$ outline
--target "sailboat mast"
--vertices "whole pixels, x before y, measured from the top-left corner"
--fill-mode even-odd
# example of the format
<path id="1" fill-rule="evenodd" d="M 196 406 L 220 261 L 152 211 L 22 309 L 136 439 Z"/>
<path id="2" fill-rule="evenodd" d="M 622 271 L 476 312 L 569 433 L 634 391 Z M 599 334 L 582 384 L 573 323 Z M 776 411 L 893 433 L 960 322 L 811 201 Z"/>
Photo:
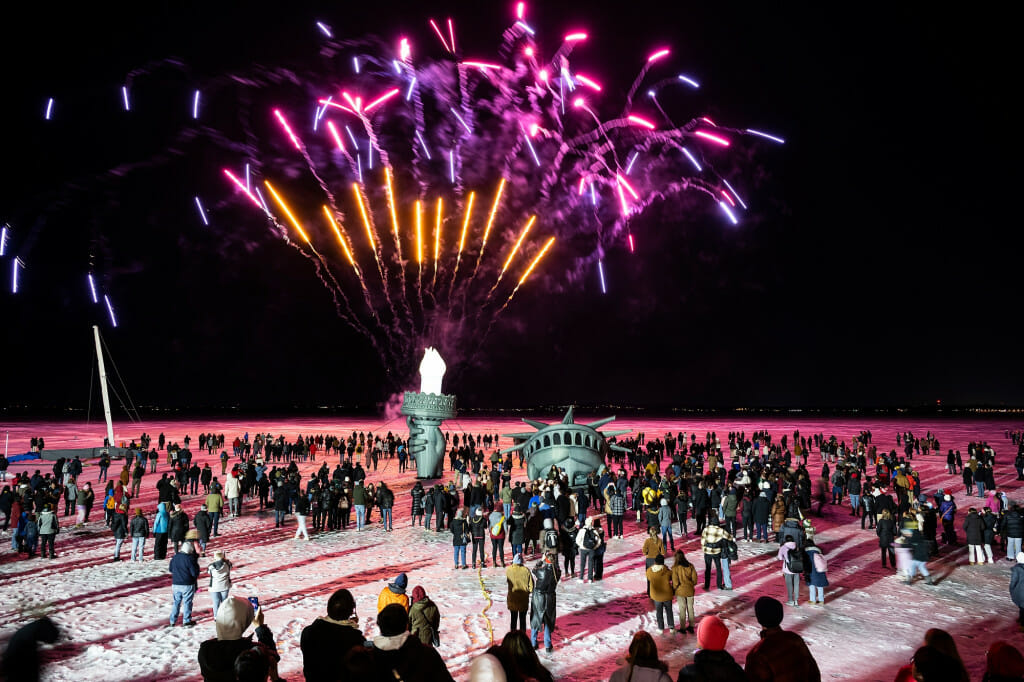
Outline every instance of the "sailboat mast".
<path id="1" fill-rule="evenodd" d="M 105 368 L 98 326 L 94 324 L 93 328 L 96 350 L 98 361 L 99 379 L 105 419 L 107 430 L 107 438 L 110 448 L 115 446 L 107 384 Z"/>

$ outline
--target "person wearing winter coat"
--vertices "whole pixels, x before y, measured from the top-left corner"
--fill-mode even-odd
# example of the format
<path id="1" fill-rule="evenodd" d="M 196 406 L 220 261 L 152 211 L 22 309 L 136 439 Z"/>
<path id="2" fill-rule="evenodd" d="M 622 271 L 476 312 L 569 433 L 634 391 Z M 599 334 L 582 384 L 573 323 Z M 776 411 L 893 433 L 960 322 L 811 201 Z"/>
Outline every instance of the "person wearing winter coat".
<path id="1" fill-rule="evenodd" d="M 463 509 L 460 508 L 452 522 L 453 550 L 454 564 L 453 569 L 467 569 L 466 548 L 470 541 L 470 530 L 469 525 L 463 517 Z"/>
<path id="2" fill-rule="evenodd" d="M 214 561 L 208 566 L 209 584 L 209 590 L 211 595 L 214 618 L 216 618 L 219 607 L 228 597 L 231 585 L 230 570 L 232 566 L 231 562 L 225 558 L 224 552 L 218 550 L 214 554 Z"/>
<path id="3" fill-rule="evenodd" d="M 376 501 L 381 513 L 384 530 L 389 532 L 393 530 L 393 522 L 392 514 L 394 503 L 394 494 L 388 487 L 385 482 L 381 481 L 376 494 Z"/>
<path id="4" fill-rule="evenodd" d="M 995 536 L 999 525 L 1000 519 L 997 513 L 987 506 L 982 509 L 981 518 L 983 525 L 983 543 L 982 547 L 987 556 L 989 565 L 994 563 L 993 549 L 992 546 L 995 542 Z"/>
<path id="5" fill-rule="evenodd" d="M 180 504 L 174 506 L 174 511 L 171 512 L 168 524 L 168 536 L 174 547 L 175 552 L 178 552 L 186 537 L 189 527 L 189 518 L 182 508 Z"/>
<path id="6" fill-rule="evenodd" d="M 255 650 L 267 665 L 270 679 L 278 680 L 277 667 L 279 656 L 272 632 L 264 623 L 263 608 L 256 611 L 248 600 L 237 597 L 232 597 L 226 600 L 215 616 L 216 638 L 205 641 L 200 645 L 197 658 L 204 682 L 233 682 L 240 679 L 235 673 L 237 661 L 243 656 L 250 656 Z M 256 643 L 252 642 L 252 635 L 242 636 L 250 624 L 255 624 Z"/>
<path id="7" fill-rule="evenodd" d="M 532 572 L 525 567 L 523 558 L 521 553 L 516 553 L 513 559 L 512 565 L 506 569 L 506 575 L 508 590 L 507 603 L 511 616 L 511 631 L 526 630 L 526 614 L 529 608 L 530 600 L 534 586 Z"/>
<path id="8" fill-rule="evenodd" d="M 1024 512 L 1017 503 L 1013 503 L 1004 515 L 1002 522 L 1001 533 L 1005 536 L 1007 548 L 1007 560 L 1015 560 L 1016 556 L 1022 549 L 1022 538 L 1024 538 Z"/>
<path id="9" fill-rule="evenodd" d="M 200 506 L 200 510 L 192 521 L 196 531 L 201 555 L 205 558 L 206 554 L 207 545 L 209 541 L 213 524 L 212 519 L 205 504 Z"/>
<path id="10" fill-rule="evenodd" d="M 423 509 L 424 491 L 421 482 L 417 481 L 412 489 L 410 494 L 412 502 L 411 511 L 411 526 L 423 525 L 424 507 Z M 432 507 L 432 499 L 431 501 L 431 509 Z"/>
<path id="11" fill-rule="evenodd" d="M 743 669 L 725 649 L 729 634 L 729 629 L 717 615 L 708 615 L 703 617 L 697 629 L 698 650 L 694 655 L 693 663 L 686 666 L 679 672 L 678 682 L 746 682 L 747 676 Z"/>
<path id="12" fill-rule="evenodd" d="M 795 541 L 789 540 L 780 547 L 777 558 L 782 564 L 782 571 L 785 581 L 787 596 L 786 605 L 799 606 L 800 578 L 803 572 L 801 549 L 797 549 Z M 796 565 L 799 560 L 800 566 Z"/>
<path id="13" fill-rule="evenodd" d="M 879 545 L 881 556 L 882 567 L 887 568 L 887 557 L 891 566 L 895 568 L 896 564 L 894 544 L 895 540 L 895 523 L 890 512 L 887 508 L 886 510 L 882 511 L 877 520 L 876 529 L 876 534 L 879 539 Z"/>
<path id="14" fill-rule="evenodd" d="M 297 526 L 293 539 L 300 539 L 300 537 L 304 537 L 306 541 L 310 540 L 306 521 L 310 513 L 310 501 L 307 494 L 302 493 L 297 496 L 295 502 L 295 511 Z"/>
<path id="15" fill-rule="evenodd" d="M 131 561 L 136 561 L 140 562 L 144 561 L 144 546 L 150 531 L 150 526 L 141 508 L 136 508 L 135 513 L 129 525 L 129 531 L 132 539 L 131 554 Z"/>
<path id="16" fill-rule="evenodd" d="M 482 568 L 486 567 L 486 551 L 484 543 L 489 529 L 487 519 L 484 515 L 484 511 L 482 507 L 478 507 L 475 514 L 469 519 L 470 532 L 473 546 L 472 553 L 472 564 L 475 569 L 478 565 Z M 478 552 L 479 554 L 479 564 L 478 561 Z"/>
<path id="17" fill-rule="evenodd" d="M 220 491 L 215 488 L 211 488 L 210 492 L 206 496 L 205 501 L 205 505 L 212 521 L 212 536 L 219 536 L 219 519 L 223 509 L 224 499 Z"/>
<path id="18" fill-rule="evenodd" d="M 439 646 L 440 642 L 439 637 L 440 613 L 435 603 L 425 594 L 425 590 L 421 586 L 417 586 L 412 589 L 411 600 L 411 605 L 409 609 L 409 630 L 412 635 L 418 638 L 425 646 Z"/>
<path id="19" fill-rule="evenodd" d="M 814 544 L 813 540 L 808 540 L 804 550 L 808 564 L 805 568 L 809 570 L 809 578 L 808 582 L 810 595 L 810 605 L 815 606 L 824 606 L 824 588 L 829 585 L 827 578 L 827 561 L 821 549 Z"/>
<path id="20" fill-rule="evenodd" d="M 409 608 L 409 598 L 406 592 L 408 581 L 406 574 L 402 571 L 392 583 L 388 583 L 379 595 L 377 606 L 379 614 L 387 605 L 394 603 L 401 605 L 407 612 Z"/>
<path id="21" fill-rule="evenodd" d="M 603 543 L 601 536 L 594 527 L 594 517 L 587 517 L 583 526 L 575 535 L 574 544 L 579 550 L 581 559 L 580 564 L 580 579 L 584 582 L 593 582 L 595 574 L 595 555 Z"/>
<path id="22" fill-rule="evenodd" d="M 500 509 L 496 509 L 488 516 L 488 521 L 489 525 L 488 532 L 491 542 L 492 552 L 492 566 L 497 567 L 500 563 L 501 567 L 505 567 L 504 552 L 504 547 L 506 535 L 506 517 Z"/>
<path id="23" fill-rule="evenodd" d="M 182 625 L 189 628 L 195 624 L 192 618 L 192 610 L 200 569 L 197 557 L 191 542 L 184 541 L 169 563 L 169 571 L 172 576 L 172 594 L 173 600 L 169 623 L 173 627 L 176 623 L 179 610 L 182 614 Z"/>
<path id="24" fill-rule="evenodd" d="M 121 547 L 128 533 L 127 524 L 127 515 L 122 511 L 113 514 L 111 521 L 111 528 L 115 541 L 114 557 L 112 561 L 117 562 L 121 561 L 120 553 Z"/>
<path id="25" fill-rule="evenodd" d="M 675 628 L 672 604 L 674 595 L 671 579 L 671 571 L 665 565 L 664 557 L 660 555 L 655 558 L 655 564 L 646 570 L 646 576 L 649 587 L 649 596 L 655 604 L 658 627 L 667 635 Z M 664 624 L 667 616 L 668 628 Z"/>
<path id="26" fill-rule="evenodd" d="M 679 633 L 685 632 L 694 633 L 695 624 L 694 609 L 694 601 L 695 589 L 698 579 L 696 568 L 688 561 L 681 550 L 676 550 L 674 557 L 674 561 L 671 573 L 671 583 L 675 591 L 675 595 L 679 611 Z"/>
<path id="27" fill-rule="evenodd" d="M 1016 556 L 1016 562 L 1011 571 L 1009 590 L 1012 601 L 1019 608 L 1018 623 L 1018 629 L 1024 633 L 1024 552 L 1019 552 Z"/>
<path id="28" fill-rule="evenodd" d="M 657 646 L 650 634 L 640 629 L 634 636 L 629 647 L 629 652 L 626 658 L 626 664 L 612 673 L 609 682 L 671 682 L 671 677 L 667 674 L 668 666 L 658 658 Z"/>
<path id="29" fill-rule="evenodd" d="M 982 551 L 982 546 L 984 543 L 984 524 L 975 507 L 970 507 L 964 522 L 963 528 L 968 549 L 969 564 L 973 565 L 985 563 L 985 557 Z M 992 563 L 991 546 L 988 546 L 989 563 Z"/>
<path id="30" fill-rule="evenodd" d="M 507 534 L 513 557 L 517 554 L 522 554 L 526 536 L 526 518 L 518 504 L 514 504 L 512 515 L 506 520 Z"/>
<path id="31" fill-rule="evenodd" d="M 712 517 L 708 522 L 701 535 L 701 547 L 704 553 L 705 567 L 705 574 L 704 587 L 705 591 L 710 590 L 711 570 L 713 564 L 715 568 L 716 587 L 720 590 L 726 589 L 722 561 L 724 547 L 727 540 L 734 540 L 732 536 L 717 524 L 717 519 Z"/>
<path id="32" fill-rule="evenodd" d="M 761 596 L 755 604 L 755 613 L 756 619 L 763 629 L 760 633 L 760 641 L 748 652 L 745 663 L 745 673 L 749 682 L 774 682 L 784 680 L 790 680 L 804 682 L 821 682 L 821 674 L 817 663 L 801 636 L 795 633 L 782 630 L 780 626 L 783 619 L 783 605 L 772 597 Z"/>
<path id="33" fill-rule="evenodd" d="M 752 514 L 755 531 L 755 537 L 757 542 L 768 542 L 768 524 L 771 514 L 771 504 L 768 498 L 767 491 L 761 490 L 756 498 L 754 498 L 752 505 Z"/>
<path id="34" fill-rule="evenodd" d="M 54 541 L 60 526 L 58 518 L 52 508 L 52 505 L 47 503 L 39 515 L 37 523 L 38 523 L 39 535 L 41 542 L 40 558 L 56 558 L 54 547 Z M 49 556 L 46 548 L 49 547 Z"/>
<path id="35" fill-rule="evenodd" d="M 940 517 L 943 528 L 943 532 L 942 539 L 944 543 L 954 545 L 957 543 L 955 527 L 955 516 L 957 509 L 956 505 L 951 495 L 945 494 L 941 503 L 940 502 L 938 513 Z M 966 472 L 970 467 L 965 467 Z"/>
<path id="36" fill-rule="evenodd" d="M 916 529 L 904 529 L 903 534 L 909 534 L 909 543 L 911 547 L 911 561 L 907 573 L 906 583 L 909 585 L 913 583 L 916 574 L 919 572 L 924 576 L 928 585 L 935 585 L 933 578 L 929 573 L 926 566 L 929 556 L 929 549 L 928 544 L 921 531 Z"/>
<path id="37" fill-rule="evenodd" d="M 558 567 L 552 554 L 544 553 L 542 560 L 538 562 L 532 572 L 534 585 L 531 601 L 531 644 L 536 648 L 541 630 L 543 630 L 543 640 L 547 654 L 553 651 L 552 636 L 556 618 L 556 589 L 560 576 Z"/>
<path id="38" fill-rule="evenodd" d="M 363 644 L 364 638 L 358 627 L 355 600 L 347 589 L 339 589 L 332 594 L 327 603 L 327 615 L 318 618 L 301 631 L 300 646 L 303 657 L 303 674 L 307 682 L 337 682 L 345 678 L 343 664 L 346 655 L 350 650 Z"/>
<path id="39" fill-rule="evenodd" d="M 227 476 L 224 485 L 224 495 L 227 499 L 229 507 L 230 515 L 233 518 L 241 516 L 241 482 L 238 476 L 233 473 Z"/>
<path id="40" fill-rule="evenodd" d="M 157 507 L 157 511 L 152 529 L 154 536 L 154 560 L 161 560 L 166 558 L 168 535 L 170 516 L 167 509 L 167 503 L 161 501 Z"/>
<path id="41" fill-rule="evenodd" d="M 435 648 L 425 645 L 408 631 L 408 615 L 400 606 L 391 604 L 378 614 L 377 621 L 380 634 L 372 639 L 372 647 L 368 650 L 355 650 L 349 661 L 349 676 L 344 676 L 340 679 L 390 680 L 399 678 L 405 682 L 453 682 L 452 677 L 444 661 Z M 352 676 L 353 665 L 368 667 L 364 675 Z"/>

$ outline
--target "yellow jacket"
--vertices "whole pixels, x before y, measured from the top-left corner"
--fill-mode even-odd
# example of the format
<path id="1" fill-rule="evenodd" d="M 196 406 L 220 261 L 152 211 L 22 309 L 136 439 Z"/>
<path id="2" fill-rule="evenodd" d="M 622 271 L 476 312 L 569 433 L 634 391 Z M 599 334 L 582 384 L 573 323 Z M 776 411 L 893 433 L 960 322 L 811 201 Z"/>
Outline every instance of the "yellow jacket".
<path id="1" fill-rule="evenodd" d="M 387 585 L 381 592 L 378 599 L 378 613 L 380 613 L 384 608 L 390 604 L 395 603 L 402 605 L 407 612 L 409 608 L 409 599 L 407 595 L 393 592 Z"/>

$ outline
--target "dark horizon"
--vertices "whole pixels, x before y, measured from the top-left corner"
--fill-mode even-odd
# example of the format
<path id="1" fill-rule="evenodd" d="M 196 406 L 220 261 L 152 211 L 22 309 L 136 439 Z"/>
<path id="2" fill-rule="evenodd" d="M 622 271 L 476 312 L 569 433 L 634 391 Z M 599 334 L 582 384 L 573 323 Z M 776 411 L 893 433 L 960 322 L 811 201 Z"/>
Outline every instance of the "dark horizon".
<path id="1" fill-rule="evenodd" d="M 714 157 L 740 183 L 751 209 L 737 227 L 726 224 L 715 206 L 699 199 L 658 202 L 632 224 L 637 253 L 616 239 L 603 252 L 609 293 L 600 292 L 589 237 L 560 242 L 536 278 L 526 284 L 476 355 L 482 324 L 451 341 L 445 388 L 467 406 L 529 405 L 742 406 L 848 409 L 827 406 L 1024 405 L 1024 370 L 1018 361 L 1020 270 L 1008 198 L 1015 192 L 1003 131 L 1012 130 L 1009 78 L 1013 41 L 1009 24 L 943 7 L 862 7 L 856 12 L 816 5 L 671 7 L 645 0 L 631 6 L 577 2 L 531 3 L 531 20 L 548 55 L 564 31 L 585 28 L 592 36 L 578 57 L 604 81 L 607 101 L 618 102 L 650 48 L 672 46 L 672 62 L 657 78 L 683 71 L 701 75 L 702 89 L 689 100 L 664 100 L 674 117 L 701 114 L 785 136 L 785 146 L 751 145 L 734 158 Z M 453 16 L 466 57 L 494 58 L 515 3 L 391 2 L 379 7 L 345 7 L 304 0 L 270 13 L 225 6 L 76 6 L 53 14 L 41 5 L 5 26 L 2 57 L 15 68 L 10 85 L 9 183 L 0 190 L 0 223 L 10 222 L 14 233 L 0 267 L 0 315 L 6 322 L 2 404 L 85 406 L 94 362 L 90 325 L 97 323 L 137 405 L 243 406 L 242 411 L 273 411 L 297 405 L 379 405 L 401 390 L 419 386 L 412 357 L 401 367 L 385 365 L 365 339 L 341 320 L 307 260 L 269 234 L 220 177 L 224 154 L 211 144 L 167 145 L 171 132 L 189 125 L 185 103 L 192 89 L 259 64 L 316 69 L 321 41 L 314 22 L 327 21 L 341 38 L 412 36 L 416 55 L 441 56 L 426 19 Z M 85 275 L 91 268 L 111 295 L 121 326 L 111 329 L 106 310 L 88 299 Z M 277 131 L 253 144 L 271 171 L 285 154 Z M 212 105 L 204 124 L 231 130 L 238 114 Z M 133 111 L 120 111 L 120 87 L 134 69 Z M 17 296 L 8 289 L 13 255 L 26 262 Z M 202 194 L 212 226 L 200 224 L 192 200 Z M 345 72 L 324 75 L 334 85 L 357 81 Z M 47 97 L 55 97 L 55 120 L 42 120 Z M 185 68 L 152 67 L 172 56 Z M 263 116 L 263 101 L 247 104 Z"/>

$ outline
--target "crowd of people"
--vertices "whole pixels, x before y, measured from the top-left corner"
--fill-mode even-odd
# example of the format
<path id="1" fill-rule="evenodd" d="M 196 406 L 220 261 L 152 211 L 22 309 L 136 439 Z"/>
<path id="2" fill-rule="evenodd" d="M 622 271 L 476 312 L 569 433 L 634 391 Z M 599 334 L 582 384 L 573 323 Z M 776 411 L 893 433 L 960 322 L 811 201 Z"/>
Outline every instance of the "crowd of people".
<path id="1" fill-rule="evenodd" d="M 493 435 L 449 436 L 448 476 L 430 486 L 417 481 L 408 494 L 410 525 L 452 536 L 452 569 L 504 569 L 511 626 L 502 643 L 472 661 L 470 676 L 502 673 L 506 679 L 551 679 L 534 650 L 553 651 L 559 584 L 569 579 L 592 585 L 604 579 L 604 553 L 634 522 L 647 530 L 641 547 L 649 604 L 662 635 L 695 635 L 699 653 L 678 673 L 678 680 L 742 680 L 821 679 L 813 656 L 799 635 L 780 629 L 786 607 L 800 608 L 805 584 L 810 606 L 825 607 L 829 572 L 828 553 L 816 543 L 814 521 L 829 507 L 848 508 L 851 527 L 877 536 L 882 568 L 896 570 L 910 584 L 919 573 L 928 585 L 936 584 L 927 562 L 959 545 L 958 531 L 963 530 L 970 565 L 996 562 L 996 553 L 1014 563 L 1010 589 L 1024 632 L 1024 512 L 994 485 L 995 451 L 986 443 L 969 443 L 966 460 L 958 450 L 947 450 L 947 472 L 980 500 L 958 522 L 953 483 L 927 493 L 912 460 L 940 450 L 937 436 L 900 433 L 892 450 L 876 447 L 868 430 L 857 435 L 849 446 L 834 436 L 787 434 L 778 439 L 761 431 L 728 433 L 724 444 L 715 433 L 668 435 L 648 441 L 643 434 L 620 442 L 629 452 L 610 451 L 606 468 L 591 473 L 584 487 L 570 488 L 565 472 L 553 466 L 544 479 L 512 481 L 516 467 L 510 454 L 502 458 Z M 396 459 L 402 471 L 409 465 L 408 445 L 396 434 L 285 438 L 245 433 L 220 452 L 220 473 L 194 459 L 188 435 L 181 446 L 160 434 L 156 449 L 144 433 L 114 479 L 107 479 L 112 462 L 105 456 L 96 463 L 96 485 L 103 484 L 103 521 L 113 537 L 112 562 L 121 561 L 122 544 L 130 538 L 130 561 L 166 560 L 170 543 L 171 607 L 168 626 L 194 626 L 194 601 L 210 540 L 219 536 L 222 520 L 263 511 L 290 534 L 293 515 L 296 540 L 310 541 L 310 532 L 393 530 L 396 496 L 385 480 L 369 480 L 380 464 Z M 341 589 L 330 598 L 326 614 L 303 631 L 302 647 L 306 679 L 339 679 L 329 666 L 372 679 L 452 679 L 439 653 L 441 612 L 420 585 L 410 590 L 404 572 L 387 585 L 378 597 L 375 638 L 363 639 L 351 594 Z M 81 459 L 55 461 L 50 472 L 19 473 L 0 493 L 5 529 L 12 528 L 12 551 L 56 559 L 60 503 L 79 529 L 89 522 L 95 498 Z M 257 603 L 230 596 L 232 563 L 223 549 L 214 549 L 206 567 L 218 638 L 204 642 L 197 655 L 205 679 L 277 679 L 277 647 Z M 725 651 L 730 629 L 718 614 L 695 610 L 697 591 L 734 590 L 731 567 L 743 543 L 776 543 L 782 601 L 763 595 L 753 609 L 762 634 L 742 667 Z M 614 680 L 671 680 L 650 633 L 638 632 Z M 910 667 L 914 679 L 943 679 L 935 673 L 959 655 L 927 638 Z M 209 455 L 225 446 L 225 435 L 201 434 L 196 445 Z M 1024 439 L 1008 432 L 1016 447 L 1017 480 L 1024 480 Z M 151 518 L 137 500 L 152 488 L 158 502 Z M 1007 644 L 989 658 L 1004 664 L 1017 651 Z M 688 560 L 683 546 L 699 549 L 705 570 Z M 816 448 L 821 471 L 811 474 L 809 456 Z M 165 447 L 168 470 L 157 476 L 157 463 Z M 253 624 L 256 644 L 242 634 Z M 148 558 L 145 541 L 152 535 L 155 543 Z M 329 651 L 330 663 L 316 660 Z"/>

